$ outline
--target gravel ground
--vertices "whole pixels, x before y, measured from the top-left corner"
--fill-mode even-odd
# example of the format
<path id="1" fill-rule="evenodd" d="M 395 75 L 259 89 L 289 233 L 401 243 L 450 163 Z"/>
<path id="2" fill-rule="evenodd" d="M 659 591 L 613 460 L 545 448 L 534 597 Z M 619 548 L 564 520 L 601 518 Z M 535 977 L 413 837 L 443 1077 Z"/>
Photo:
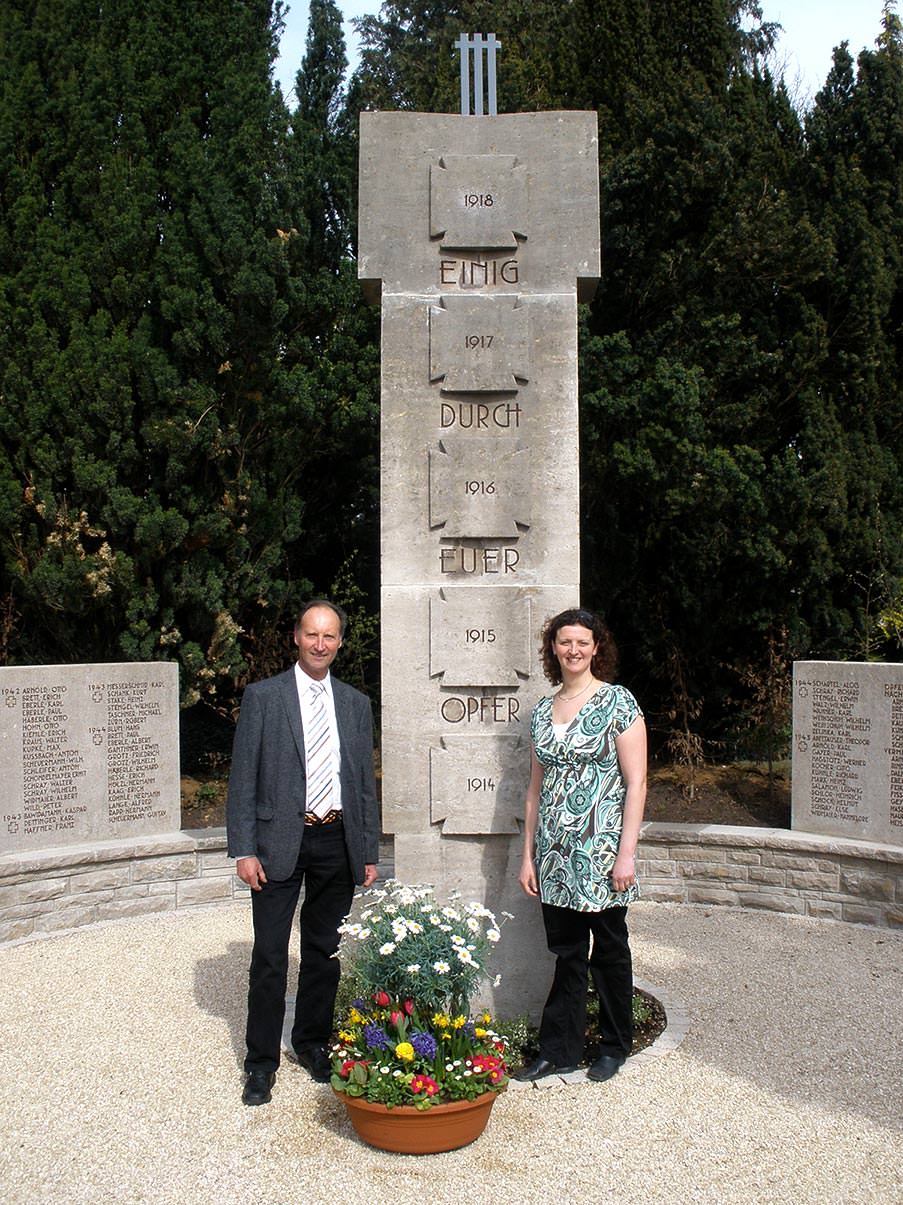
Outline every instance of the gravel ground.
<path id="1" fill-rule="evenodd" d="M 690 1018 L 689 1033 L 674 1052 L 627 1069 L 609 1083 L 512 1089 L 497 1102 L 484 1136 L 470 1148 L 425 1158 L 373 1151 L 356 1140 L 339 1101 L 297 1067 L 284 1062 L 269 1106 L 249 1110 L 240 1103 L 244 988 L 250 945 L 250 916 L 245 903 L 112 924 L 0 949 L 1 1029 L 6 1071 L 0 1086 L 0 1190 L 6 1202 L 133 1202 L 232 1203 L 254 1198 L 283 1203 L 453 1205 L 497 1199 L 564 1204 L 589 1201 L 838 1203 L 903 1201 L 903 933 L 770 914 L 643 903 L 630 908 L 637 976 L 682 1001 Z"/>

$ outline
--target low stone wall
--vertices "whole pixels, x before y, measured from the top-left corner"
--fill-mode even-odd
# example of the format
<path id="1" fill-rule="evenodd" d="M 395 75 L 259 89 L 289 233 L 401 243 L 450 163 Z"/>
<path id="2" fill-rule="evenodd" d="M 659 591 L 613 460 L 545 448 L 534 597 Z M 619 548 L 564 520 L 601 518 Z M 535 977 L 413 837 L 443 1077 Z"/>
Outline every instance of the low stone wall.
<path id="1" fill-rule="evenodd" d="M 234 875 L 234 862 L 226 857 L 224 828 L 137 839 L 129 842 L 101 842 L 88 846 L 0 857 L 0 942 L 41 936 L 102 921 L 230 901 L 247 894 L 248 889 Z"/>
<path id="2" fill-rule="evenodd" d="M 644 826 L 638 853 L 637 871 L 644 900 L 747 907 L 885 927 L 903 927 L 903 848 L 780 829 L 651 823 Z"/>
<path id="3" fill-rule="evenodd" d="M 774 829 L 652 823 L 644 826 L 638 865 L 644 900 L 749 907 L 889 927 L 903 927 L 903 848 Z M 246 896 L 247 890 L 234 875 L 234 863 L 226 857 L 224 829 L 197 830 L 127 842 L 101 842 L 90 846 L 0 857 L 0 942 L 30 939 L 102 921 L 230 901 Z M 388 848 L 380 868 L 384 876 L 392 872 Z"/>

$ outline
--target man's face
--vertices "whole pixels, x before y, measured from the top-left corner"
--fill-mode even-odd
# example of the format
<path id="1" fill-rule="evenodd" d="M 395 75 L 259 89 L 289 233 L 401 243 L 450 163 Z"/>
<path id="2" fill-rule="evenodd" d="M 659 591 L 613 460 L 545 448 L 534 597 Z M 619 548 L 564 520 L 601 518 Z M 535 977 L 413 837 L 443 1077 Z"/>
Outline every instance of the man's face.
<path id="1" fill-rule="evenodd" d="M 301 667 L 310 677 L 319 680 L 324 678 L 342 643 L 340 632 L 341 628 L 339 617 L 328 607 L 313 607 L 305 613 L 295 631 L 294 640 L 299 652 L 298 660 Z"/>

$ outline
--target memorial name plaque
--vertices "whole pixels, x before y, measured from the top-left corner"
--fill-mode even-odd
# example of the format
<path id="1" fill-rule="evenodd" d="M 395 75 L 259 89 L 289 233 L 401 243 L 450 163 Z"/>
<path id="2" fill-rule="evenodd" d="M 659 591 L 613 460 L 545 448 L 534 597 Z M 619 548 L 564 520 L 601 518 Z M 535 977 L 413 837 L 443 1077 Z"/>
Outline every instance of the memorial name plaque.
<path id="1" fill-rule="evenodd" d="M 903 846 L 903 663 L 795 662 L 794 667 L 792 795 L 792 828 L 817 833 Z"/>
<path id="2" fill-rule="evenodd" d="M 0 764 L 6 789 L 0 820 L 0 853 L 12 853 L 179 831 L 180 823 L 178 720 L 178 667 L 172 662 L 137 663 L 0 668 Z"/>

